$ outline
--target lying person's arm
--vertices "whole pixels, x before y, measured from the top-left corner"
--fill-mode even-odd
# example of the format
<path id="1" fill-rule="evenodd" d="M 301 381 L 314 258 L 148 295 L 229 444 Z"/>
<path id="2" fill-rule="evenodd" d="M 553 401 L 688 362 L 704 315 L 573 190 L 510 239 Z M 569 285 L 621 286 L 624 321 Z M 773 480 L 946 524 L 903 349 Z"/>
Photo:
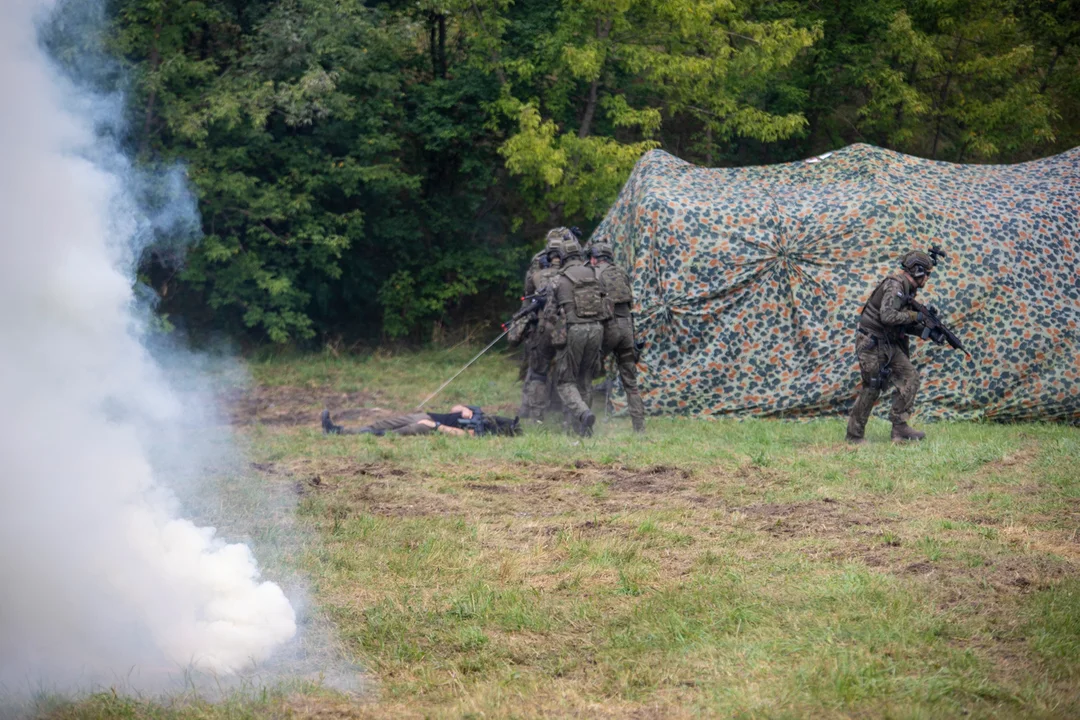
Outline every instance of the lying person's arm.
<path id="1" fill-rule="evenodd" d="M 417 423 L 434 429 L 442 433 L 459 436 L 464 435 L 470 435 L 474 434 L 472 430 L 467 430 L 442 423 L 432 419 L 422 419 Z"/>

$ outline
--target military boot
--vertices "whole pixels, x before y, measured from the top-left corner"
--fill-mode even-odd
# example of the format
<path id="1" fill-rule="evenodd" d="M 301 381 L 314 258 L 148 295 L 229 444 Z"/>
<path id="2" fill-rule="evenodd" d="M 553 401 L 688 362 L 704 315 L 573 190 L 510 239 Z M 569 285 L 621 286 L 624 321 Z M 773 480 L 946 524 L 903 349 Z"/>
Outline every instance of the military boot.
<path id="1" fill-rule="evenodd" d="M 595 425 L 596 417 L 591 411 L 586 411 L 580 418 L 577 429 L 578 434 L 584 437 L 591 437 L 593 433 L 593 426 Z"/>
<path id="2" fill-rule="evenodd" d="M 848 444 L 855 445 L 863 445 L 867 443 L 865 437 L 850 435 L 852 434 L 845 434 L 845 440 Z"/>
<path id="3" fill-rule="evenodd" d="M 892 429 L 891 438 L 894 442 L 915 441 L 922 440 L 925 436 L 924 432 L 914 430 L 905 423 L 893 425 Z"/>
<path id="4" fill-rule="evenodd" d="M 632 418 L 632 428 L 635 433 L 645 433 L 645 424 L 643 419 Z"/>
<path id="5" fill-rule="evenodd" d="M 321 423 L 324 434 L 340 434 L 343 429 L 341 425 L 335 425 L 330 418 L 330 414 L 328 409 L 324 409 L 321 414 Z"/>

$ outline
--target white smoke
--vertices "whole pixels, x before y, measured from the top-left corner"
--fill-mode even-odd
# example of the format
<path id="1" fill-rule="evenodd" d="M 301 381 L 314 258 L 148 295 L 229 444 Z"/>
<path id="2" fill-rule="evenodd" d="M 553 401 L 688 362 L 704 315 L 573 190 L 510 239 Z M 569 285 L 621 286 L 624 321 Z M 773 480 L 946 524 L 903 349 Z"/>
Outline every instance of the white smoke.
<path id="1" fill-rule="evenodd" d="M 194 473 L 203 461 L 176 428 L 192 423 L 188 407 L 140 341 L 143 331 L 129 275 L 136 246 L 149 219 L 138 211 L 123 172 L 127 162 L 95 135 L 95 112 L 116 100 L 81 95 L 55 72 L 37 41 L 37 24 L 51 8 L 48 0 L 4 0 L 0 5 L 0 244 L 0 570 L 0 685 L 9 690 L 30 685 L 65 688 L 124 678 L 142 670 L 192 668 L 226 675 L 263 660 L 297 632 L 294 610 L 277 584 L 261 582 L 254 557 L 246 545 L 224 543 L 213 532 L 179 517 L 179 504 L 166 486 L 168 472 Z"/>

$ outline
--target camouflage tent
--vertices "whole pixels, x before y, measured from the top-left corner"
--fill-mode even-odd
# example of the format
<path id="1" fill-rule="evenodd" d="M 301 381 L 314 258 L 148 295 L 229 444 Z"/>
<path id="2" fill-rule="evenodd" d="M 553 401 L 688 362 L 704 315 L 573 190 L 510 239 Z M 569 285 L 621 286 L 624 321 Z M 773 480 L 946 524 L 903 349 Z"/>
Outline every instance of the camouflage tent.
<path id="1" fill-rule="evenodd" d="M 637 330 L 647 343 L 640 366 L 644 404 L 652 414 L 804 416 L 848 412 L 859 381 L 853 349 L 855 324 L 863 303 L 880 280 L 896 270 L 905 250 L 939 244 L 949 253 L 949 261 L 938 266 L 919 299 L 938 307 L 974 357 L 915 339 L 912 356 L 922 375 L 918 417 L 1080 420 L 1080 148 L 1043 160 L 1008 166 L 958 165 L 921 159 L 858 144 L 806 161 L 772 166 L 725 169 L 698 168 L 657 150 L 644 155 L 593 238 L 613 243 L 618 262 L 633 272 Z"/>

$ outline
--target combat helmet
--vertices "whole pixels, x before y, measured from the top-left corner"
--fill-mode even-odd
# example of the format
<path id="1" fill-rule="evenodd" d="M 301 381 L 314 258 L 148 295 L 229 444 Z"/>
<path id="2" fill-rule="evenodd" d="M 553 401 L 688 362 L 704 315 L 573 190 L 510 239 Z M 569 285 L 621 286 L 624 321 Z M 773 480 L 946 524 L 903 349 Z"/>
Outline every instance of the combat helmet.
<path id="1" fill-rule="evenodd" d="M 901 260 L 901 267 L 913 277 L 918 278 L 929 274 L 935 264 L 931 257 L 925 253 L 913 250 L 906 253 Z"/>
<path id="2" fill-rule="evenodd" d="M 568 233 L 568 237 L 562 240 L 560 248 L 560 254 L 563 262 L 572 257 L 581 258 L 581 246 L 575 237 Z"/>
<path id="3" fill-rule="evenodd" d="M 569 229 L 565 227 L 559 226 L 548 231 L 545 242 L 546 242 L 547 247 L 551 248 L 553 242 L 560 242 L 565 239 L 572 237 L 572 235 Z"/>
<path id="4" fill-rule="evenodd" d="M 605 258 L 609 260 L 613 260 L 613 248 L 611 244 L 605 241 L 594 241 L 592 244 L 590 249 L 591 257 L 596 258 Z"/>
<path id="5" fill-rule="evenodd" d="M 552 230 L 547 234 L 545 247 L 543 251 L 544 255 L 551 260 L 553 252 L 557 258 L 561 259 L 561 246 L 563 238 L 562 228 L 557 228 Z"/>

